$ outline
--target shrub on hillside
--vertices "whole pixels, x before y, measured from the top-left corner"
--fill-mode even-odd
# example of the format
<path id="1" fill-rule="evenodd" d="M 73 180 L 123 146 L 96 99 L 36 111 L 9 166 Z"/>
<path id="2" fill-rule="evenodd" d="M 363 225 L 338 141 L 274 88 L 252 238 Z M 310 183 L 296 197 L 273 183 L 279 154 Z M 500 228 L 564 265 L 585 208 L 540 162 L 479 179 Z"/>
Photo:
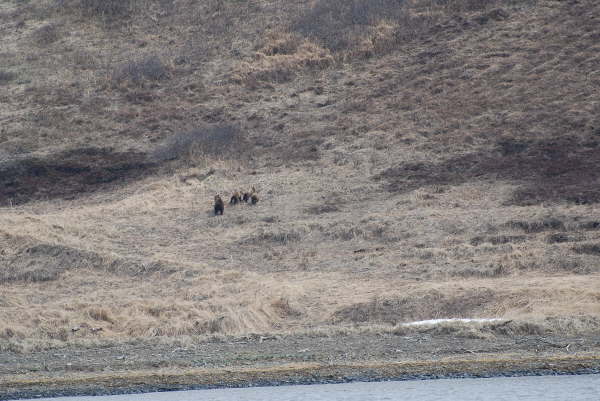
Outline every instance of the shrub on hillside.
<path id="1" fill-rule="evenodd" d="M 158 56 L 154 55 L 137 60 L 127 62 L 115 68 L 112 74 L 112 82 L 119 83 L 127 82 L 136 85 L 140 85 L 147 81 L 158 81 L 166 79 L 169 77 L 169 69 Z"/>
<path id="2" fill-rule="evenodd" d="M 48 8 L 62 13 L 72 13 L 87 18 L 100 20 L 106 24 L 110 24 L 132 16 L 135 12 L 138 4 L 138 0 L 54 0 L 54 7 Z"/>
<path id="3" fill-rule="evenodd" d="M 70 61 L 72 66 L 81 69 L 94 69 L 97 65 L 97 61 L 95 56 L 91 53 L 83 49 L 77 49 L 70 54 Z"/>
<path id="4" fill-rule="evenodd" d="M 401 0 L 316 0 L 313 6 L 299 16 L 292 24 L 292 29 L 306 37 L 312 39 L 333 52 L 352 50 L 352 54 L 369 56 L 376 52 L 386 51 L 395 43 L 412 40 L 425 34 L 441 20 L 455 14 L 464 14 L 484 11 L 496 6 L 513 3 L 514 0 L 416 0 L 411 1 Z M 479 16 L 484 20 L 495 19 L 504 19 L 508 16 L 504 10 L 498 9 L 486 16 Z M 532 3 L 537 0 L 523 0 L 524 3 Z"/>
<path id="5" fill-rule="evenodd" d="M 495 3 L 500 2 L 497 0 L 488 0 L 484 1 L 478 0 L 433 0 L 430 7 L 441 8 L 451 12 L 457 12 L 480 11 L 486 9 Z"/>
<path id="6" fill-rule="evenodd" d="M 204 156 L 229 157 L 236 156 L 242 153 L 245 141 L 241 131 L 236 126 L 230 125 L 218 125 L 195 129 L 177 134 L 172 137 L 162 146 L 155 150 L 153 154 L 153 159 L 158 162 L 182 159 L 192 159 L 198 155 Z"/>
<path id="7" fill-rule="evenodd" d="M 366 30 L 368 26 L 372 25 L 378 20 L 385 18 L 396 18 L 403 13 L 405 0 L 318 0 L 316 4 L 298 18 L 293 25 L 293 29 L 307 37 L 315 39 L 332 51 L 343 50 L 353 46 L 353 36 Z"/>
<path id="8" fill-rule="evenodd" d="M 78 0 L 77 4 L 83 14 L 88 16 L 99 17 L 108 21 L 121 18 L 128 17 L 132 14 L 135 6 L 136 0 Z"/>
<path id="9" fill-rule="evenodd" d="M 5 85 L 7 84 L 16 78 L 16 74 L 12 72 L 0 70 L 0 85 Z"/>
<path id="10" fill-rule="evenodd" d="M 48 24 L 43 26 L 38 29 L 33 33 L 33 37 L 35 41 L 39 45 L 48 45 L 57 41 L 59 37 L 59 32 L 58 27 L 54 24 Z"/>

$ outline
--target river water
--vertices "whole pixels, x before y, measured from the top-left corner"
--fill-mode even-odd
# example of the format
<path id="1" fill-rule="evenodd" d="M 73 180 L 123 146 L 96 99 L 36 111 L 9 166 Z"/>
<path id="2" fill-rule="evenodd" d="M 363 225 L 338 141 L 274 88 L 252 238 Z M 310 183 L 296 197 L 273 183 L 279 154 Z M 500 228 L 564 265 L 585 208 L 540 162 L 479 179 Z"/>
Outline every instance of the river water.
<path id="1" fill-rule="evenodd" d="M 91 397 L 70 397 L 43 399 L 49 401 L 207 401 L 382 401 L 386 400 L 419 401 L 484 401 L 488 400 L 501 401 L 600 401 L 600 375 L 577 375 L 575 376 L 540 376 L 469 379 L 448 379 L 412 381 L 365 382 L 338 384 L 282 386 L 278 387 L 261 387 L 230 389 L 217 389 Z"/>

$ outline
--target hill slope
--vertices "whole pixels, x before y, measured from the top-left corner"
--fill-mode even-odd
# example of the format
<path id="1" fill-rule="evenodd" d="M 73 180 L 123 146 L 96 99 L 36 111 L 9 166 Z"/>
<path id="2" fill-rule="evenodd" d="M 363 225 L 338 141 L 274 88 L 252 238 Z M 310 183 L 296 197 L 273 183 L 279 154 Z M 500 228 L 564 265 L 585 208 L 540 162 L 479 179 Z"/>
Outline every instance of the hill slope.
<path id="1" fill-rule="evenodd" d="M 316 329 L 390 327 L 413 320 L 452 317 L 494 317 L 515 320 L 514 331 L 597 333 L 600 313 L 600 214 L 596 206 L 600 196 L 599 24 L 600 6 L 592 1 L 466 1 L 316 1 L 306 5 L 283 1 L 66 1 L 4 2 L 0 5 L 0 124 L 0 250 L 0 346 L 17 351 L 73 343 L 202 334 L 300 333 Z M 227 207 L 223 217 L 211 216 L 213 196 L 256 186 L 259 204 Z"/>

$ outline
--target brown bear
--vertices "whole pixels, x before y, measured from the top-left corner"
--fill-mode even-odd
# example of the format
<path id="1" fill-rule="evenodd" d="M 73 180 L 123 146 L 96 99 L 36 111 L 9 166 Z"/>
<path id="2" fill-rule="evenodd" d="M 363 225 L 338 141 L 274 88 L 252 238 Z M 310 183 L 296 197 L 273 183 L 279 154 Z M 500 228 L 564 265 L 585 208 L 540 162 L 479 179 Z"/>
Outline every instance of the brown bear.
<path id="1" fill-rule="evenodd" d="M 224 211 L 224 203 L 220 196 L 218 195 L 216 195 L 214 199 L 214 214 L 217 215 L 223 215 Z"/>

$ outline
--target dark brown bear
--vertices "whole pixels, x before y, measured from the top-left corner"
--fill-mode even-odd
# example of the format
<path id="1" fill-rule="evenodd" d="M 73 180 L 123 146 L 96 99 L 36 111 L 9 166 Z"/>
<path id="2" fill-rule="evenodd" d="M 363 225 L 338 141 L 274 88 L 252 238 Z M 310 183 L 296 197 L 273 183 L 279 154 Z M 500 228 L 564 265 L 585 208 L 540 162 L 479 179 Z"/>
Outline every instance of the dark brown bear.
<path id="1" fill-rule="evenodd" d="M 218 195 L 216 195 L 214 199 L 214 214 L 217 215 L 223 215 L 224 211 L 224 203 L 220 196 Z"/>

